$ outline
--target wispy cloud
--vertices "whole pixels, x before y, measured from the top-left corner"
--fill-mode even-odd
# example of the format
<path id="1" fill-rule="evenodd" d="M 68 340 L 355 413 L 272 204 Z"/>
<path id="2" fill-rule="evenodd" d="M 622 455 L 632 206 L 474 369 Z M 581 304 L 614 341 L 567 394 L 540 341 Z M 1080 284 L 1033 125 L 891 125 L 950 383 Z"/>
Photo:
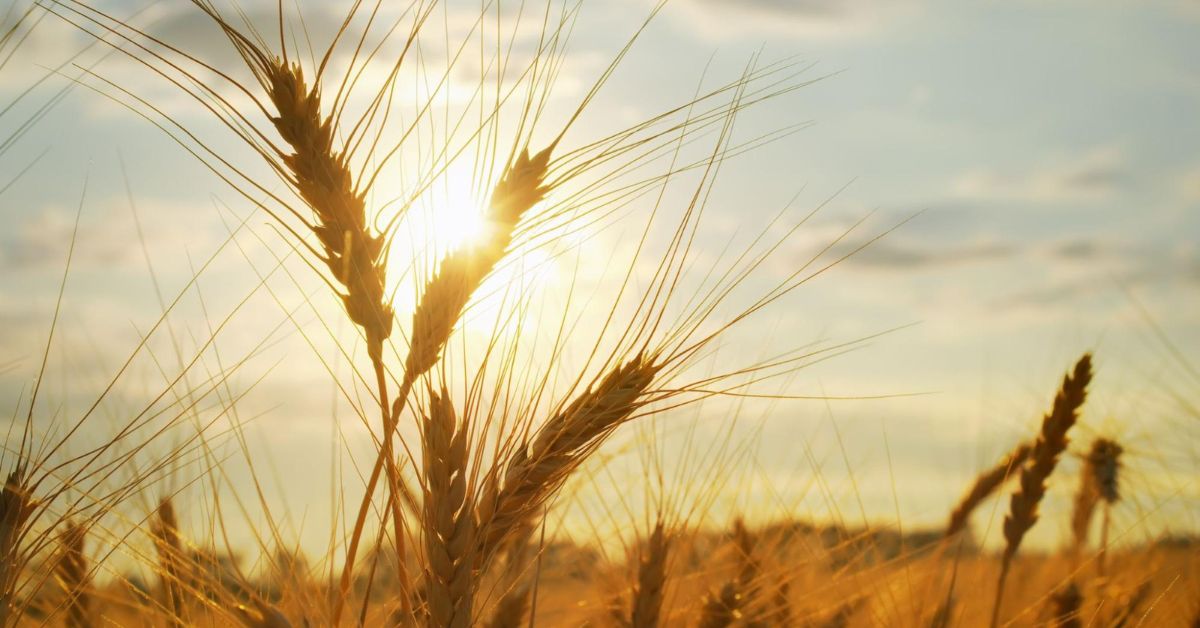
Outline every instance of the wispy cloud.
<path id="1" fill-rule="evenodd" d="M 1088 152 L 1076 157 L 1021 172 L 1003 172 L 988 168 L 972 170 L 959 176 L 952 185 L 954 196 L 976 200 L 1013 200 L 1044 203 L 1104 200 L 1113 196 L 1130 176 L 1125 157 L 1120 150 L 1112 147 L 1105 147 Z"/>
<path id="2" fill-rule="evenodd" d="M 845 260 L 848 266 L 876 270 L 910 271 L 930 267 L 946 268 L 965 264 L 998 261 L 1012 257 L 1019 250 L 1014 245 L 994 240 L 984 240 L 970 243 L 949 245 L 928 243 L 908 242 L 889 237 L 874 243 Z"/>
<path id="3" fill-rule="evenodd" d="M 897 19 L 917 10 L 921 3 L 915 0 L 898 0 L 891 2 L 871 0 L 747 0 L 736 2 L 725 0 L 684 0 L 678 3 L 682 14 L 697 28 L 699 33 L 710 39 L 727 39 L 753 33 L 759 36 L 765 33 L 796 38 L 840 39 L 857 37 L 876 32 L 881 28 L 898 23 Z"/>

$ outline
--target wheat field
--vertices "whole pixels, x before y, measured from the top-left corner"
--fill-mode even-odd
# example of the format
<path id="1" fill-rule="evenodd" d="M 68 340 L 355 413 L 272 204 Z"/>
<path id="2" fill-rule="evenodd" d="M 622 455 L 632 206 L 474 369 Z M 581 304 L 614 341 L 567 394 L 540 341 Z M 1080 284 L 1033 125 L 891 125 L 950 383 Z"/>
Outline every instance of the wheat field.
<path id="1" fill-rule="evenodd" d="M 882 308 L 854 323 L 821 296 L 854 290 L 856 264 L 900 266 L 948 254 L 886 248 L 922 226 L 924 208 L 878 216 L 868 208 L 839 214 L 845 188 L 764 203 L 766 190 L 804 188 L 784 175 L 810 124 L 796 103 L 814 90 L 836 94 L 839 71 L 756 44 L 747 54 L 663 57 L 680 14 L 721 31 L 726 13 L 817 16 L 785 32 L 799 39 L 837 32 L 838 3 L 623 2 L 524 1 L 9 0 L 0 27 L 0 203 L 14 239 L 5 241 L 0 386 L 9 415 L 0 470 L 0 626 L 700 626 L 1200 626 L 1200 513 L 1194 321 L 1174 307 L 1143 306 L 1132 278 L 1116 277 L 1113 288 L 1153 358 L 1132 366 L 1110 323 L 1066 339 L 1077 319 L 1063 319 L 1058 340 L 994 338 L 997 354 L 1016 352 L 1020 371 L 991 376 L 1020 382 L 1027 394 L 998 402 L 1006 430 L 965 428 L 973 409 L 938 400 L 943 385 L 912 365 L 940 360 L 934 347 L 890 360 L 876 347 L 911 332 L 910 321 Z M 1180 246 L 1183 262 L 1154 262 L 1158 276 L 1185 283 L 1194 246 Z M 888 421 L 896 407 L 957 417 L 948 423 Z M 1094 226 L 1085 212 L 1043 220 L 1079 232 Z M 1163 219 L 1174 234 L 1189 230 L 1194 203 Z M 1033 190 L 1057 198 L 1070 192 L 1047 178 Z M 1032 315 L 986 303 L 1004 323 Z M 956 194 L 963 200 L 991 179 L 975 175 Z M 1004 258 L 1006 249 L 986 240 L 982 256 Z M 967 470 L 945 462 L 972 448 Z M 880 297 L 903 303 L 908 287 Z M 822 370 L 846 362 L 845 377 Z"/>

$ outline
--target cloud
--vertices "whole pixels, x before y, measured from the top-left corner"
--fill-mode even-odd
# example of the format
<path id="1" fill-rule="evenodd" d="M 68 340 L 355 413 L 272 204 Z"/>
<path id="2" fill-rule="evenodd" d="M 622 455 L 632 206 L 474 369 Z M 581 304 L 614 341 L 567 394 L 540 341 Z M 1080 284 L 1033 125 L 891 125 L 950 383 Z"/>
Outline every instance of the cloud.
<path id="1" fill-rule="evenodd" d="M 738 2 L 723 0 L 684 0 L 680 2 L 681 12 L 707 39 L 722 39 L 746 34 L 786 36 L 792 38 L 819 39 L 840 39 L 866 35 L 897 23 L 897 19 L 913 12 L 921 4 L 915 0 L 898 0 L 891 2 L 871 0 L 745 0 Z"/>
<path id="2" fill-rule="evenodd" d="M 141 268 L 144 263 L 142 248 L 126 199 L 111 198 L 97 201 L 88 200 L 81 218 L 72 264 L 77 269 L 94 269 Z M 29 214 L 0 239 L 0 268 L 6 271 L 35 272 L 50 269 L 60 270 L 65 262 L 75 228 L 75 210 L 56 206 L 48 206 Z M 215 232 L 168 217 L 186 212 L 196 216 L 198 208 L 153 199 L 146 202 L 148 211 L 143 210 L 141 218 L 147 253 L 153 259 L 168 259 L 178 254 L 180 242 L 195 250 L 207 250 L 219 242 Z"/>
<path id="3" fill-rule="evenodd" d="M 1075 158 L 1025 172 L 1005 173 L 989 169 L 977 169 L 961 175 L 951 186 L 955 197 L 979 200 L 1012 200 L 1044 203 L 1104 200 L 1113 196 L 1128 179 L 1129 173 L 1124 155 L 1117 149 L 1110 147 L 1095 150 Z"/>
<path id="4" fill-rule="evenodd" d="M 1175 187 L 1180 198 L 1184 201 L 1190 203 L 1200 203 L 1200 165 L 1197 165 L 1179 175 L 1175 183 Z"/>
<path id="5" fill-rule="evenodd" d="M 883 270 L 907 271 L 936 266 L 942 268 L 966 264 L 996 261 L 1012 257 L 1017 251 L 1016 247 L 1010 244 L 989 240 L 949 246 L 939 246 L 927 243 L 907 243 L 894 241 L 885 238 L 850 256 L 845 263 L 849 266 Z M 848 247 L 838 254 L 844 255 L 852 250 Z"/>
<path id="6" fill-rule="evenodd" d="M 1034 287 L 999 297 L 992 305 L 1001 308 L 1050 308 L 1066 306 L 1077 309 L 1084 300 L 1107 297 L 1113 294 L 1118 286 L 1132 288 L 1154 284 L 1192 288 L 1200 286 L 1200 248 L 1190 242 L 1173 246 L 1146 244 L 1132 244 L 1100 239 L 1077 239 L 1056 243 L 1043 249 L 1045 279 Z"/>

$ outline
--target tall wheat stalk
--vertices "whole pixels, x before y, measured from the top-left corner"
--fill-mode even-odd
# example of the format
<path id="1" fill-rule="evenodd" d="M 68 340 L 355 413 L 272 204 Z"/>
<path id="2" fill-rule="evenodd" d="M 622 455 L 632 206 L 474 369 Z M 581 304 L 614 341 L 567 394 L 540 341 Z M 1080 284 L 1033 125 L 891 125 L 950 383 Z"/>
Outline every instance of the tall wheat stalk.
<path id="1" fill-rule="evenodd" d="M 1047 481 L 1057 465 L 1060 456 L 1068 446 L 1067 433 L 1077 420 L 1079 411 L 1086 398 L 1087 387 L 1092 378 L 1091 354 L 1084 354 L 1076 364 L 1072 372 L 1065 376 L 1049 414 L 1044 417 L 1040 432 L 1033 446 L 1028 464 L 1022 468 L 1019 478 L 1019 488 L 1010 499 L 1010 510 L 1004 522 L 1003 528 L 1006 544 L 1003 554 L 991 620 L 992 628 L 998 625 L 1005 584 L 1013 560 L 1025 535 L 1038 519 L 1038 506 L 1045 494 Z"/>

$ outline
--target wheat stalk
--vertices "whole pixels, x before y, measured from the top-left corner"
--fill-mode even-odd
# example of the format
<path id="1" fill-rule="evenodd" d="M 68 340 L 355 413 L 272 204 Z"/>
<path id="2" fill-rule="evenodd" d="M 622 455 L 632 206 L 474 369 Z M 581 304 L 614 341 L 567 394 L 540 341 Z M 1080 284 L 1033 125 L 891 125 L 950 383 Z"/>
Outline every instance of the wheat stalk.
<path id="1" fill-rule="evenodd" d="M 471 500 L 467 480 L 467 428 L 459 425 L 448 393 L 443 389 L 440 395 L 430 390 L 430 404 L 422 435 L 425 487 L 423 505 L 423 520 L 427 566 L 425 586 L 427 601 L 427 625 L 431 628 L 464 628 L 471 625 L 474 587 L 473 566 L 470 553 L 473 549 L 474 521 L 470 507 Z"/>
<path id="2" fill-rule="evenodd" d="M 1049 414 L 1045 415 L 1039 435 L 1033 446 L 1029 463 L 1022 468 L 1019 478 L 1019 490 L 1011 496 L 1009 513 L 1004 522 L 1003 530 L 1006 541 L 996 593 L 991 622 L 993 628 L 998 624 L 1005 582 L 1013 560 L 1025 535 L 1038 519 L 1038 506 L 1045 494 L 1047 481 L 1068 444 L 1067 433 L 1077 420 L 1079 410 L 1085 400 L 1087 387 L 1092 378 L 1091 354 L 1083 354 L 1071 373 L 1065 376 Z"/>
<path id="3" fill-rule="evenodd" d="M 1014 472 L 1019 469 L 1027 458 L 1032 448 L 1029 444 L 1023 442 L 992 468 L 978 475 L 974 483 L 952 512 L 945 533 L 946 539 L 953 536 L 966 528 L 971 514 L 980 504 L 997 491 Z"/>

